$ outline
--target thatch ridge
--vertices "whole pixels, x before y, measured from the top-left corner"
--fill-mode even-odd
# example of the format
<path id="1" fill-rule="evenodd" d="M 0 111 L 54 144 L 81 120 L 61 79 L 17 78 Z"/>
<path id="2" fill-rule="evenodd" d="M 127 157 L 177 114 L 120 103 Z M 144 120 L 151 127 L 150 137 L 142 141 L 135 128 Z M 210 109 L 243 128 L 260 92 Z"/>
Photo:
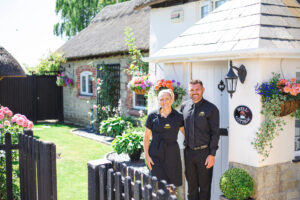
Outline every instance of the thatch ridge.
<path id="1" fill-rule="evenodd" d="M 70 60 L 75 59 L 102 56 L 107 56 L 122 52 L 127 53 L 128 48 L 125 42 L 124 27 L 131 27 L 134 33 L 136 47 L 144 51 L 149 51 L 150 10 L 150 7 L 146 7 L 135 11 L 136 0 L 132 0 L 130 1 L 108 6 L 102 9 L 100 13 L 91 21 L 90 25 L 68 41 L 61 47 L 57 50 L 65 54 L 66 58 Z"/>
<path id="2" fill-rule="evenodd" d="M 0 77 L 13 77 L 22 76 L 26 76 L 24 71 L 20 64 L 18 62 L 4 47 L 0 46 Z"/>

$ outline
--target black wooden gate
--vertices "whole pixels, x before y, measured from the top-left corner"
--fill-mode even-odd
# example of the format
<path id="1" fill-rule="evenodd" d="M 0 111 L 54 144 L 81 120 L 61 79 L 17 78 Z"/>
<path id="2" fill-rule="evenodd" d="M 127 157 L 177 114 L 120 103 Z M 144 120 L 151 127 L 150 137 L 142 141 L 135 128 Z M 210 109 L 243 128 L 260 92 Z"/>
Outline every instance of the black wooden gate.
<path id="1" fill-rule="evenodd" d="M 29 76 L 20 78 L 5 78 L 0 81 L 0 104 L 8 107 L 15 113 L 21 113 L 28 117 L 29 119 L 33 121 L 49 119 L 59 119 L 59 121 L 63 121 L 63 92 L 62 87 L 58 87 L 56 84 L 56 76 L 52 75 L 45 75 L 39 76 L 33 75 Z"/>

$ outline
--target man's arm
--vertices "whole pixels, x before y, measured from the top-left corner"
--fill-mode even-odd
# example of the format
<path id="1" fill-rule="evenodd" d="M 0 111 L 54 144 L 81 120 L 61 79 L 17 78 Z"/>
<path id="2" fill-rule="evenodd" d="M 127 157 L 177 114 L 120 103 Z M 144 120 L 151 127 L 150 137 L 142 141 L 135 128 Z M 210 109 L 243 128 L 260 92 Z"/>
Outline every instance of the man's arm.
<path id="1" fill-rule="evenodd" d="M 219 112 L 216 106 L 212 106 L 211 115 L 209 117 L 209 124 L 211 132 L 210 133 L 211 135 L 209 147 L 210 151 L 210 155 L 215 156 L 218 148 L 218 144 L 220 135 L 219 130 Z"/>

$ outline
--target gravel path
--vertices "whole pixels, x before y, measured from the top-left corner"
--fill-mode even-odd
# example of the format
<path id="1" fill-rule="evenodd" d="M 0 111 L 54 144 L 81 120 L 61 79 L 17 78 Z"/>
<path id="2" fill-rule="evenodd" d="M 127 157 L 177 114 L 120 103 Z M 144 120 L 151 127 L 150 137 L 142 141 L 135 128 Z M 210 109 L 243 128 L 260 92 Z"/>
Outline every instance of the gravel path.
<path id="1" fill-rule="evenodd" d="M 71 132 L 77 135 L 91 139 L 105 144 L 110 145 L 114 138 L 112 137 L 107 136 L 103 135 L 100 134 L 90 130 L 91 129 L 81 128 L 76 128 L 78 129 L 73 129 Z"/>

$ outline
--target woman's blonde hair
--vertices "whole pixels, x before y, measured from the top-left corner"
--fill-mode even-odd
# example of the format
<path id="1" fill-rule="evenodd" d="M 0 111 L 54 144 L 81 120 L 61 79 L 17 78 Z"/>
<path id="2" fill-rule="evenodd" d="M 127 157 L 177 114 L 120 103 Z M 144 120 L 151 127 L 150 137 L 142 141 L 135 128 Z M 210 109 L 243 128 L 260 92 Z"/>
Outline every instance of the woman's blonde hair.
<path id="1" fill-rule="evenodd" d="M 170 89 L 165 89 L 161 90 L 158 94 L 158 99 L 159 99 L 161 95 L 166 93 L 169 94 L 173 102 L 174 102 L 174 94 L 172 90 Z"/>

